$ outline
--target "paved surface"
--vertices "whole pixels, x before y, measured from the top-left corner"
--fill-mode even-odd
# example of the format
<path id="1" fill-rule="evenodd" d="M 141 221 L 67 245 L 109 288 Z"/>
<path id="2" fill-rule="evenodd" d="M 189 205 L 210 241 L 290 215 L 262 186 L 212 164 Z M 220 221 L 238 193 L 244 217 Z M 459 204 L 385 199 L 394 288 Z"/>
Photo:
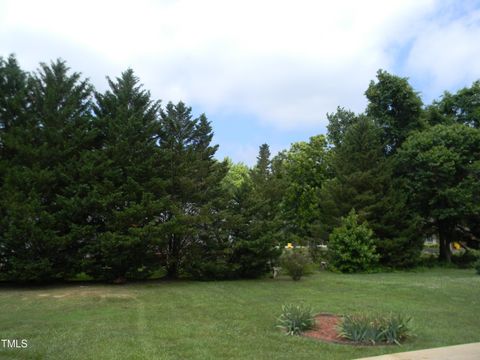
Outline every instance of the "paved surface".
<path id="1" fill-rule="evenodd" d="M 391 354 L 359 359 L 356 360 L 480 360 L 480 343 L 472 343 L 470 344 L 460 345 L 444 347 L 415 351 Z"/>

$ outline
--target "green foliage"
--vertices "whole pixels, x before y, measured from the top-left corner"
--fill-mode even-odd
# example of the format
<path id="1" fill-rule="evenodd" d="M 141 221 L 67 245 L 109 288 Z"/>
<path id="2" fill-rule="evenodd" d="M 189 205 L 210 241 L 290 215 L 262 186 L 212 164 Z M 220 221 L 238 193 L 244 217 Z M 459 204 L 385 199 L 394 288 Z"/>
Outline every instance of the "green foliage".
<path id="1" fill-rule="evenodd" d="M 386 155 L 394 154 L 412 131 L 419 130 L 425 127 L 422 117 L 422 102 L 417 92 L 415 92 L 408 82 L 408 79 L 399 77 L 382 70 L 377 71 L 377 82 L 372 81 L 365 93 L 369 102 L 367 109 L 366 114 L 374 119 L 383 131 L 382 137 Z"/>
<path id="2" fill-rule="evenodd" d="M 360 314 L 362 315 L 345 315 L 339 325 L 339 331 L 341 336 L 352 341 L 359 343 L 365 343 L 374 344 L 383 343 L 400 345 L 402 341 L 411 336 L 411 317 L 406 317 L 402 315 L 396 315 L 392 314 L 385 316 L 379 316 Z"/>
<path id="3" fill-rule="evenodd" d="M 476 270 L 477 274 L 479 274 L 480 276 L 480 259 L 479 259 L 475 262 L 474 267 Z"/>
<path id="4" fill-rule="evenodd" d="M 381 138 L 381 129 L 370 116 L 358 115 L 344 131 L 341 143 L 331 151 L 330 164 L 335 177 L 324 183 L 321 192 L 321 213 L 325 231 L 330 234 L 334 228 L 339 226 L 340 218 L 346 216 L 352 208 L 356 209 L 360 218 L 367 221 L 374 232 L 376 245 L 382 265 L 390 267 L 408 267 L 416 264 L 421 248 L 422 241 L 421 236 L 414 235 L 418 228 L 416 218 L 408 211 L 404 195 L 397 190 L 396 180 L 392 175 L 392 160 L 384 156 Z"/>
<path id="5" fill-rule="evenodd" d="M 418 263 L 417 265 L 421 267 L 432 268 L 438 265 L 439 265 L 438 259 L 438 255 L 434 254 L 424 253 L 422 253 L 419 258 Z"/>
<path id="6" fill-rule="evenodd" d="M 259 147 L 259 154 L 257 158 L 257 163 L 250 172 L 248 181 L 243 182 L 241 186 L 237 189 L 229 200 L 226 213 L 228 234 L 231 245 L 231 254 L 228 262 L 236 268 L 237 277 L 255 278 L 265 274 L 276 261 L 281 252 L 278 248 L 278 221 L 275 210 L 277 205 L 276 197 L 279 196 L 274 192 L 278 189 L 275 184 L 276 180 L 273 175 L 271 166 L 270 151 L 267 143 Z"/>
<path id="7" fill-rule="evenodd" d="M 381 207 L 381 200 L 385 194 L 385 188 L 389 180 L 389 172 L 385 164 L 379 130 L 372 120 L 364 116 L 355 117 L 355 122 L 348 127 L 344 132 L 341 144 L 333 149 L 330 164 L 335 177 L 325 182 L 322 188 L 321 197 L 322 215 L 328 234 L 335 227 L 339 226 L 340 218 L 347 215 L 353 207 L 371 223 L 376 223 L 383 214 Z"/>
<path id="8" fill-rule="evenodd" d="M 327 114 L 327 118 L 329 122 L 327 126 L 328 134 L 327 132 L 327 137 L 330 143 L 337 147 L 341 145 L 346 132 L 357 121 L 357 117 L 354 112 L 345 109 L 341 107 L 337 107 L 337 111 L 335 113 Z"/>
<path id="9" fill-rule="evenodd" d="M 313 328 L 315 324 L 315 321 L 312 310 L 310 307 L 304 305 L 288 304 L 282 306 L 282 313 L 278 319 L 278 327 L 284 330 L 287 335 L 299 335 L 305 331 Z"/>
<path id="10" fill-rule="evenodd" d="M 377 265 L 379 257 L 376 251 L 373 238 L 373 233 L 366 223 L 358 224 L 358 216 L 353 209 L 346 218 L 342 218 L 342 225 L 334 230 L 330 236 L 328 245 L 329 259 L 329 265 L 335 270 L 346 273 L 360 272 L 373 270 Z"/>
<path id="11" fill-rule="evenodd" d="M 260 185 L 267 181 L 271 173 L 271 161 L 270 157 L 271 155 L 269 145 L 265 143 L 260 146 L 259 151 L 257 158 L 257 162 L 254 168 L 252 169 L 251 174 L 252 180 L 255 184 Z"/>
<path id="12" fill-rule="evenodd" d="M 404 178 L 404 192 L 409 196 L 408 200 L 412 207 L 423 219 L 425 226 L 436 230 L 439 234 L 440 250 L 440 258 L 444 261 L 450 261 L 450 251 L 449 244 L 458 236 L 457 229 L 461 227 L 468 218 L 475 218 L 480 212 L 480 130 L 459 124 L 453 125 L 436 125 L 422 132 L 418 132 L 410 136 L 398 152 L 396 172 Z"/>
<path id="13" fill-rule="evenodd" d="M 425 236 L 421 230 L 423 225 L 422 220 L 414 210 L 408 200 L 408 196 L 402 191 L 401 182 L 404 181 L 400 178 L 393 178 L 389 185 L 389 189 L 380 203 L 379 208 L 383 210 L 378 222 L 372 222 L 371 226 L 376 237 L 376 243 L 377 251 L 380 255 L 380 261 L 383 266 L 393 268 L 411 268 L 417 265 L 419 260 Z"/>
<path id="14" fill-rule="evenodd" d="M 85 229 L 79 227 L 78 221 L 85 213 L 84 202 L 78 203 L 74 210 L 67 204 L 82 196 L 82 186 L 75 181 L 78 177 L 78 169 L 82 167 L 82 159 L 92 146 L 91 115 L 90 109 L 92 88 L 78 73 L 71 73 L 63 61 L 55 61 L 49 66 L 43 63 L 36 74 L 28 75 L 21 71 L 12 56 L 8 61 L 1 64 L 1 99 L 6 102 L 2 105 L 1 136 L 0 182 L 2 197 L 0 204 L 0 262 L 7 279 L 25 281 L 43 281 L 68 278 L 78 270 L 78 252 Z"/>
<path id="15" fill-rule="evenodd" d="M 225 158 L 228 166 L 228 171 L 226 175 L 222 181 L 222 185 L 225 190 L 229 195 L 233 197 L 236 191 L 246 182 L 250 181 L 249 170 L 248 166 L 243 163 L 238 163 L 234 164 L 229 158 Z"/>
<path id="16" fill-rule="evenodd" d="M 312 244 L 314 245 L 308 247 L 308 252 L 310 257 L 317 268 L 324 268 L 324 264 L 328 263 L 328 249 L 325 247 L 320 246 L 315 244 Z"/>
<path id="17" fill-rule="evenodd" d="M 451 124 L 458 123 L 477 128 L 480 128 L 480 102 L 478 101 L 480 94 L 480 81 L 476 80 L 471 86 L 459 90 L 456 94 L 452 94 L 447 91 L 443 95 L 440 101 L 436 101 L 428 108 L 428 120 L 431 125 L 444 124 Z"/>
<path id="18" fill-rule="evenodd" d="M 224 208 L 216 215 L 217 223 L 210 226 L 206 235 L 211 240 L 205 240 L 202 244 L 198 244 L 195 249 L 196 255 L 188 258 L 187 271 L 192 277 L 206 279 L 255 278 L 263 275 L 270 270 L 281 252 L 278 248 L 277 223 L 275 216 L 275 180 L 272 175 L 269 147 L 266 143 L 260 147 L 257 165 L 246 175 L 241 176 L 245 179 L 237 186 L 225 186 L 229 179 L 224 178 L 222 182 L 223 199 L 226 203 Z"/>
<path id="19" fill-rule="evenodd" d="M 89 238 L 82 250 L 84 272 L 96 278 L 121 281 L 127 278 L 147 277 L 153 269 L 155 262 L 153 236 L 157 230 L 155 225 L 156 217 L 162 207 L 162 189 L 159 185 L 158 156 L 155 139 L 158 128 L 157 118 L 159 109 L 159 103 L 152 101 L 149 92 L 143 89 L 131 68 L 114 81 L 108 78 L 110 89 L 103 94 L 97 93 L 95 106 L 96 124 L 101 130 L 97 137 L 98 149 L 90 154 L 89 162 L 83 169 L 82 179 L 87 190 L 86 196 L 90 204 L 84 225 L 92 227 L 94 235 Z"/>
<path id="20" fill-rule="evenodd" d="M 187 265 L 193 271 L 192 264 L 200 264 L 202 256 L 208 259 L 216 259 L 215 255 L 222 246 L 227 243 L 228 236 L 220 225 L 224 216 L 223 209 L 223 197 L 222 180 L 227 172 L 227 163 L 213 159 L 219 145 L 211 146 L 213 133 L 210 123 L 204 113 L 195 119 L 192 115 L 192 109 L 181 102 L 176 105 L 170 102 L 160 113 L 160 128 L 159 132 L 161 161 L 159 166 L 165 186 L 164 193 L 166 201 L 158 220 L 162 232 L 159 238 L 160 245 L 161 260 L 166 268 L 168 277 L 177 278 Z"/>
<path id="21" fill-rule="evenodd" d="M 283 186 L 276 190 L 282 194 L 279 211 L 283 226 L 283 234 L 285 238 L 300 244 L 314 246 L 320 242 L 321 225 L 320 210 L 320 189 L 327 176 L 327 141 L 323 135 L 310 137 L 309 142 L 299 142 L 292 144 L 291 148 L 284 154 L 280 164 Z"/>
<path id="22" fill-rule="evenodd" d="M 300 280 L 302 276 L 307 275 L 311 272 L 312 260 L 309 253 L 308 249 L 304 248 L 285 249 L 283 253 L 280 258 L 280 265 L 285 272 L 295 281 Z"/>
<path id="23" fill-rule="evenodd" d="M 477 260 L 480 260 L 480 251 L 478 250 L 468 249 L 463 252 L 459 254 L 453 254 L 452 257 L 452 263 L 459 267 L 460 268 L 469 268 L 473 267 Z"/>
<path id="24" fill-rule="evenodd" d="M 461 241 L 474 248 L 480 232 L 480 137 L 478 127 L 478 82 L 454 95 L 447 93 L 424 112 L 420 99 L 405 79 L 380 71 L 366 92 L 369 104 L 365 115 L 357 115 L 342 108 L 329 115 L 328 136 L 312 136 L 308 142 L 298 142 L 272 159 L 269 146 L 262 143 L 254 168 L 214 159 L 218 147 L 212 144 L 213 130 L 205 114 L 194 118 L 191 108 L 181 102 L 161 107 L 142 86 L 130 68 L 114 80 L 108 79 L 109 89 L 102 94 L 60 60 L 40 66 L 37 72 L 25 73 L 13 55 L 6 59 L 0 58 L 0 260 L 1 279 L 16 281 L 45 281 L 69 279 L 81 271 L 94 279 L 117 280 L 145 278 L 160 269 L 173 279 L 182 276 L 222 279 L 263 276 L 277 262 L 282 244 L 292 242 L 308 246 L 317 262 L 323 257 L 316 247 L 330 236 L 330 263 L 339 270 L 349 272 L 370 270 L 378 261 L 385 267 L 410 267 L 417 262 L 426 233 L 439 233 L 441 258 L 449 259 L 449 241 Z M 355 208 L 359 216 L 342 225 L 340 220 Z M 292 277 L 301 278 L 303 266 L 296 259 Z M 425 129 L 424 118 L 431 124 L 442 124 Z"/>

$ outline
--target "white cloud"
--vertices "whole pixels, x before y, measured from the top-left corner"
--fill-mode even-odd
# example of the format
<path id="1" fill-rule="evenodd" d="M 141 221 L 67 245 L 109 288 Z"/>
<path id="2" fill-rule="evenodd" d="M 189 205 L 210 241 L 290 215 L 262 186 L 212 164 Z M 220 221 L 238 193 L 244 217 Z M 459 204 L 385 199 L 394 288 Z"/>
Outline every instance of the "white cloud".
<path id="1" fill-rule="evenodd" d="M 472 81 L 480 78 L 480 32 L 480 10 L 474 10 L 455 19 L 450 20 L 442 18 L 428 24 L 418 36 L 412 48 L 406 63 L 407 72 L 424 81 L 427 93 L 439 95 L 445 90 L 454 90 L 460 87 L 469 86 Z"/>
<path id="2" fill-rule="evenodd" d="M 378 68 L 394 69 L 397 54 L 394 50 L 411 43 L 413 47 L 406 68 L 416 74 L 428 73 L 439 86 L 448 86 L 459 79 L 478 73 L 478 16 L 444 24 L 432 17 L 443 5 L 431 0 L 355 1 L 322 2 L 316 1 L 219 1 L 211 0 L 147 1 L 31 1 L 13 0 L 0 3 L 0 54 L 16 53 L 24 67 L 35 69 L 39 60 L 47 61 L 59 57 L 66 59 L 74 70 L 82 71 L 100 89 L 105 87 L 104 75 L 115 76 L 128 66 L 132 67 L 155 97 L 165 100 L 181 100 L 200 105 L 208 113 L 232 112 L 251 114 L 262 121 L 281 129 L 306 128 L 325 120 L 325 113 L 333 111 L 339 104 L 361 112 L 365 104 L 363 93 Z M 445 46 L 453 46 L 457 49 L 453 55 Z"/>

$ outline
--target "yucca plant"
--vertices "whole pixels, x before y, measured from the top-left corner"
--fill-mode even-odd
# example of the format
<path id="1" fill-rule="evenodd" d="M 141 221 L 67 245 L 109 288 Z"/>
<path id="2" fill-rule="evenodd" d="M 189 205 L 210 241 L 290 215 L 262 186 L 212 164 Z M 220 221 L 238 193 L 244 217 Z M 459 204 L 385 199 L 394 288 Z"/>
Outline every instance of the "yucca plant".
<path id="1" fill-rule="evenodd" d="M 341 322 L 339 326 L 339 336 L 346 338 L 355 342 L 362 342 L 366 337 L 368 330 L 368 324 L 365 320 L 363 316 L 359 315 L 359 316 L 346 315 Z"/>
<path id="2" fill-rule="evenodd" d="M 411 327 L 410 323 L 411 321 L 411 317 L 406 317 L 399 315 L 394 315 L 392 314 L 384 319 L 383 330 L 383 336 L 386 342 L 390 344 L 395 343 L 400 346 L 400 341 L 405 339 L 411 335 Z"/>
<path id="3" fill-rule="evenodd" d="M 384 341 L 384 333 L 383 328 L 382 319 L 378 319 L 374 318 L 372 319 L 368 319 L 367 321 L 365 337 L 363 341 L 363 342 L 367 343 L 376 344 L 380 342 Z"/>
<path id="4" fill-rule="evenodd" d="M 375 344 L 383 342 L 390 344 L 398 344 L 409 336 L 411 332 L 411 328 L 410 324 L 411 318 L 400 315 L 376 316 L 362 314 L 360 315 L 346 315 L 339 325 L 339 335 L 354 342 Z"/>
<path id="5" fill-rule="evenodd" d="M 278 319 L 278 327 L 282 328 L 286 333 L 288 335 L 298 335 L 305 331 L 314 328 L 315 321 L 312 310 L 310 307 L 302 305 L 288 304 L 282 306 L 282 313 Z"/>

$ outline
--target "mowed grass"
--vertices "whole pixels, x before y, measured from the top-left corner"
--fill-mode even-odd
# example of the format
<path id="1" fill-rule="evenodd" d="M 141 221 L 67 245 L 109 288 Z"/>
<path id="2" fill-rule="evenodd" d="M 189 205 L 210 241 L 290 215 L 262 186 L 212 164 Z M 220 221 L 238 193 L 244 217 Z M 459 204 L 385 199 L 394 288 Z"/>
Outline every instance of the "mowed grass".
<path id="1" fill-rule="evenodd" d="M 423 272 L 406 272 L 354 275 L 345 275 L 319 272 L 296 283 L 287 278 L 221 282 L 169 282 L 165 281 L 127 284 L 122 286 L 93 284 L 52 286 L 41 288 L 0 287 L 0 339 L 28 339 L 28 349 L 5 349 L 0 345 L 0 359 L 257 359 L 350 359 L 372 355 L 480 341 L 480 277 L 471 270 L 436 269 Z M 302 337 L 286 336 L 274 325 L 284 303 L 304 303 L 312 306 L 315 311 L 341 314 L 366 311 L 383 313 L 398 312 L 413 316 L 416 337 L 401 346 L 361 347 L 325 343 Z"/>

